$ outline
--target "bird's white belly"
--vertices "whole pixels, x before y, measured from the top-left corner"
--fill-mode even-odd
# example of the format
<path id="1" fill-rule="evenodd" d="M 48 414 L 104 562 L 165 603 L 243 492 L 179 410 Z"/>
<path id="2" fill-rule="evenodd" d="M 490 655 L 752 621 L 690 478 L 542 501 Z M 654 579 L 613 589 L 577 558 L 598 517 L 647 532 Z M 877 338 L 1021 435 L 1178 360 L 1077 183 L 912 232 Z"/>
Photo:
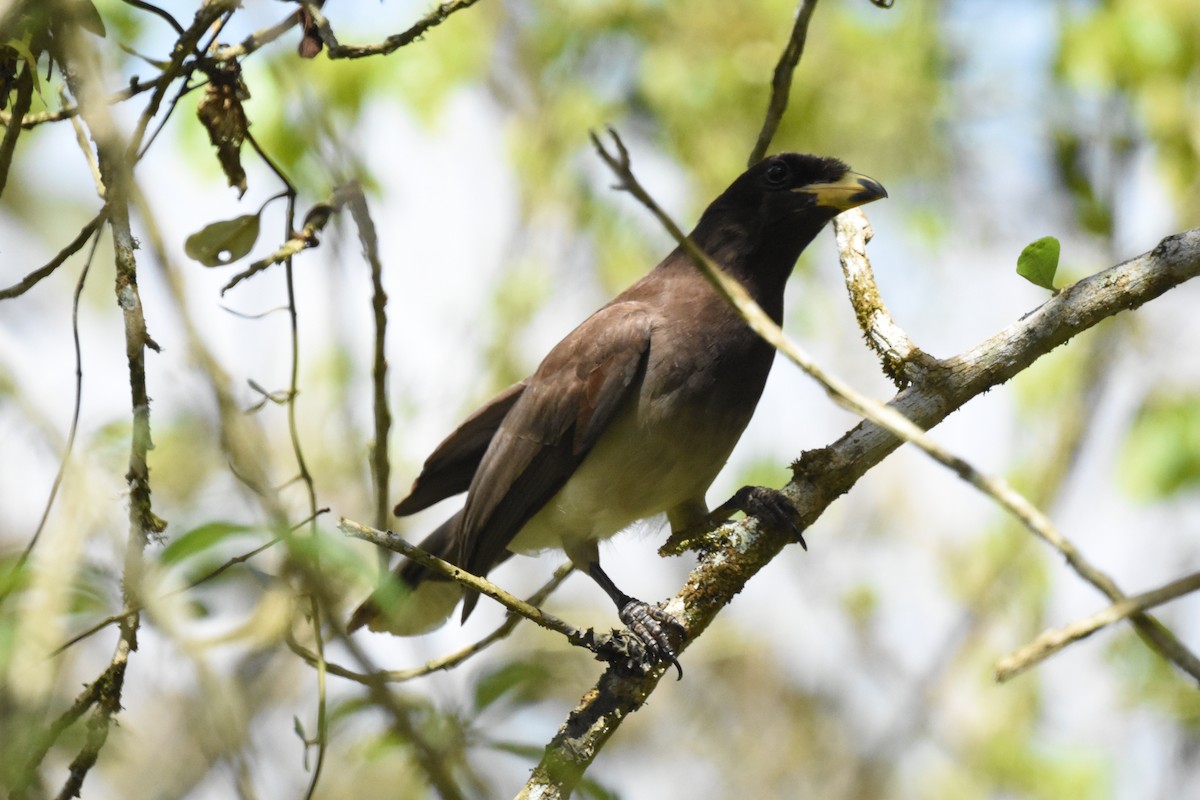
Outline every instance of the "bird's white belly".
<path id="1" fill-rule="evenodd" d="M 681 424 L 677 418 L 667 425 L 656 424 L 652 414 L 638 414 L 632 403 L 616 419 L 566 483 L 518 533 L 508 548 L 514 552 L 531 553 L 583 541 L 606 539 L 639 520 L 670 510 L 691 500 L 703 505 L 705 492 L 727 460 L 742 428 L 735 423 L 729 429 L 717 425 L 718 435 L 705 437 L 671 437 L 669 430 L 713 430 L 712 424 Z"/>

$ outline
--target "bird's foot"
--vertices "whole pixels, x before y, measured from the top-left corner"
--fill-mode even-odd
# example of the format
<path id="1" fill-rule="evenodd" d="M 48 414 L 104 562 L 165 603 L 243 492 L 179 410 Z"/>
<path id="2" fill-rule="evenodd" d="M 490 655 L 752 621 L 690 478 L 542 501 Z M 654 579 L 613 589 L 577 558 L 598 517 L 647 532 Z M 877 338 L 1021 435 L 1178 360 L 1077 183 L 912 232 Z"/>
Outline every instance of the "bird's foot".
<path id="1" fill-rule="evenodd" d="M 803 530 L 799 513 L 793 504 L 782 491 L 762 486 L 746 486 L 739 490 L 725 503 L 713 512 L 713 519 L 724 519 L 738 510 L 757 518 L 768 526 L 789 532 L 806 551 L 807 545 L 803 537 Z"/>
<path id="2" fill-rule="evenodd" d="M 672 615 L 657 607 L 636 599 L 632 599 L 619 610 L 619 618 L 641 642 L 648 656 L 655 662 L 665 661 L 673 665 L 679 674 L 677 680 L 682 680 L 682 669 L 668 634 L 668 628 L 681 640 L 686 634 L 682 626 Z"/>

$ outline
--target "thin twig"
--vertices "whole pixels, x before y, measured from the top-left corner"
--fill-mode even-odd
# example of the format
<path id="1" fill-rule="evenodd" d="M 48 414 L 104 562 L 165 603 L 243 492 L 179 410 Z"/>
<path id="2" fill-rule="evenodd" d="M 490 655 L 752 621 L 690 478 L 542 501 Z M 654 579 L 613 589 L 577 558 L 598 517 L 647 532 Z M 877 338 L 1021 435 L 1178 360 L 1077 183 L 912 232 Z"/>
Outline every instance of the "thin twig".
<path id="1" fill-rule="evenodd" d="M 80 250 L 107 219 L 107 206 L 105 206 L 85 225 L 74 239 L 60 250 L 58 254 L 44 266 L 31 272 L 16 284 L 4 289 L 0 290 L 0 300 L 15 298 L 25 293 L 42 280 L 52 274 L 72 255 Z"/>
<path id="2" fill-rule="evenodd" d="M 256 31 L 237 44 L 218 47 L 213 54 L 213 59 L 218 62 L 223 62 L 241 58 L 254 52 L 265 45 L 274 41 L 297 25 L 299 21 L 298 15 L 294 12 L 289 14 L 273 26 Z"/>
<path id="3" fill-rule="evenodd" d="M 452 0 L 439 4 L 428 14 L 408 29 L 400 33 L 391 35 L 380 43 L 360 46 L 340 44 L 332 30 L 328 20 L 313 2 L 302 2 L 303 7 L 309 12 L 325 46 L 329 59 L 350 59 L 389 54 L 422 38 L 431 29 L 439 25 L 455 13 L 472 6 L 480 0 Z"/>
<path id="4" fill-rule="evenodd" d="M 997 662 L 995 670 L 996 680 L 1003 683 L 1073 643 L 1089 636 L 1104 627 L 1200 589 L 1200 571 L 1150 591 L 1123 599 L 1089 617 L 1066 626 L 1045 631 L 1029 643 Z"/>
<path id="5" fill-rule="evenodd" d="M 752 166 L 764 157 L 777 130 L 787 107 L 794 73 L 803 53 L 810 19 L 817 4 L 817 0 L 801 0 L 796 12 L 794 23 L 789 40 L 774 70 L 771 85 L 771 92 L 763 125 L 748 160 L 748 166 Z"/>
<path id="6" fill-rule="evenodd" d="M 338 212 L 349 199 L 350 194 L 345 186 L 335 188 L 327 202 L 320 204 L 309 210 L 302 229 L 298 231 L 291 230 L 290 224 L 285 242 L 272 254 L 256 261 L 232 277 L 221 290 L 222 296 L 243 281 L 274 265 L 287 262 L 294 256 L 306 249 L 316 246 L 319 242 L 317 234 L 322 231 L 334 213 Z M 265 153 L 251 134 L 247 132 L 246 139 L 267 164 L 287 185 L 292 186 L 282 171 Z"/>
<path id="7" fill-rule="evenodd" d="M 178 36 L 185 36 L 185 31 L 181 24 L 166 10 L 142 0 L 124 0 L 125 3 L 158 16 L 170 25 Z"/>
<path id="8" fill-rule="evenodd" d="M 88 166 L 97 195 L 103 202 L 106 193 L 96 154 L 90 146 L 87 133 L 79 116 L 72 116 L 70 122 L 76 139 L 76 143 Z M 65 86 L 61 86 L 59 90 L 60 102 L 65 102 L 66 94 Z"/>
<path id="9" fill-rule="evenodd" d="M 409 543 L 390 531 L 376 530 L 343 517 L 338 526 L 346 535 L 364 540 L 399 553 L 429 569 L 470 589 L 495 600 L 512 612 L 528 619 L 541 627 L 563 635 L 573 644 L 595 650 L 594 639 L 590 632 L 585 632 L 515 596 L 484 578 L 472 574 Z"/>
<path id="10" fill-rule="evenodd" d="M 370 451 L 370 460 L 375 504 L 373 523 L 378 529 L 386 528 L 390 517 L 390 463 L 388 453 L 388 440 L 392 421 L 388 401 L 386 343 L 388 298 L 383 285 L 383 268 L 379 253 L 377 232 L 360 185 L 353 183 L 348 186 L 348 207 L 357 229 L 364 256 L 370 267 L 372 287 L 372 308 L 375 327 L 374 352 L 372 371 L 374 436 Z"/>
<path id="11" fill-rule="evenodd" d="M 514 612 L 508 612 L 504 622 L 485 637 L 449 655 L 432 660 L 420 666 L 404 670 L 387 670 L 372 674 L 364 674 L 333 663 L 327 663 L 329 673 L 366 685 L 379 681 L 394 683 L 405 682 L 440 671 L 446 671 L 456 667 L 506 637 L 512 632 L 523 617 Z M 533 594 L 524 601 L 533 606 L 539 606 L 575 568 L 568 561 L 557 569 L 551 579 Z M 307 662 L 315 666 L 317 662 L 316 655 L 292 641 L 291 648 Z"/>
<path id="12" fill-rule="evenodd" d="M 293 262 L 290 256 L 284 260 L 285 281 L 290 339 L 290 357 L 289 386 L 286 399 L 287 426 L 300 481 L 304 486 L 311 519 L 310 538 L 314 544 L 313 553 L 320 553 L 316 545 L 319 534 L 315 521 L 317 506 L 315 483 L 309 470 L 300 437 L 297 416 L 297 398 L 299 394 L 300 342 Z M 317 673 L 317 757 L 305 795 L 306 800 L 311 800 L 317 788 L 328 750 L 327 680 L 324 656 L 324 635 L 322 627 L 322 607 L 318 593 L 310 584 L 306 588 L 309 594 L 310 618 L 318 658 Z M 284 223 L 285 235 L 294 229 L 296 191 L 294 186 L 277 166 L 259 150 L 260 154 L 286 188 L 287 206 Z M 313 565 L 318 574 L 320 569 L 319 555 Z"/>
<path id="13" fill-rule="evenodd" d="M 19 557 L 11 572 L 12 576 L 23 569 L 38 542 L 45 527 L 67 469 L 77 433 L 82 400 L 82 351 L 79 333 L 79 307 L 81 295 L 94 258 L 100 238 L 100 232 L 97 228 L 92 243 L 92 247 L 82 269 L 74 291 L 72 307 L 72 332 L 75 361 L 75 391 L 71 421 L 62 457 L 38 524 L 30 540 Z M 6 587 L 0 595 L 0 604 L 17 585 L 16 580 L 5 581 Z"/>
<path id="14" fill-rule="evenodd" d="M 56 122 L 72 118 L 79 115 L 79 106 L 65 106 L 59 110 L 42 112 L 35 114 L 26 114 L 20 123 L 20 127 L 27 130 L 46 123 Z M 154 89 L 160 81 L 168 77 L 173 80 L 174 76 L 161 76 L 153 81 L 144 84 L 137 75 L 130 79 L 128 87 L 110 95 L 107 101 L 109 105 L 115 105 L 147 91 Z M 6 111 L 0 111 L 0 126 L 10 126 L 13 122 L 13 117 L 11 113 Z"/>

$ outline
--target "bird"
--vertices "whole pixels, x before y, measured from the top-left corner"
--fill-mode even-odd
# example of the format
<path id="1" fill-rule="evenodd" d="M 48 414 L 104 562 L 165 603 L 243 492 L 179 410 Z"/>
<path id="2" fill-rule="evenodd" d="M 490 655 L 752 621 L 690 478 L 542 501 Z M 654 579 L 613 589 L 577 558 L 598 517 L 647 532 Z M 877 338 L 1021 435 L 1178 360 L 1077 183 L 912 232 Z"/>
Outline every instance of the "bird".
<path id="1" fill-rule="evenodd" d="M 613 599 L 621 621 L 639 638 L 649 659 L 669 662 L 682 672 L 670 637 L 682 629 L 670 613 L 620 591 L 600 565 L 599 543 L 642 519 L 665 513 L 673 534 L 705 528 L 739 510 L 793 530 L 803 545 L 795 509 L 780 491 L 748 486 L 711 514 L 705 496 L 754 413 L 776 353 L 717 291 L 679 246 L 646 275 L 586 319 L 550 350 L 532 375 L 500 392 L 457 427 L 431 454 L 394 514 L 404 517 L 465 491 L 465 505 L 420 542 L 420 548 L 474 574 L 484 575 L 513 554 L 559 549 Z M 688 238 L 741 285 L 777 325 L 783 319 L 785 285 L 800 254 L 838 213 L 888 196 L 880 182 L 852 171 L 838 158 L 781 152 L 748 167 L 703 213 Z M 416 636 L 442 626 L 461 600 L 465 622 L 479 595 L 415 562 L 404 559 L 393 573 L 397 584 L 386 581 L 353 612 L 347 627 Z"/>

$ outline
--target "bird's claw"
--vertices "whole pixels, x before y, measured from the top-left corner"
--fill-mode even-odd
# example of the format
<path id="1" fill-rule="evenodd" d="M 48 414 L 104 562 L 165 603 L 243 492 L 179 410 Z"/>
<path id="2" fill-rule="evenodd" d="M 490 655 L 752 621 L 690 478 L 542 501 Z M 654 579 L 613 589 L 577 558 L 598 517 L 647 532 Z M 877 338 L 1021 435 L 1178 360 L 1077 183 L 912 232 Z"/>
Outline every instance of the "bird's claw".
<path id="1" fill-rule="evenodd" d="M 634 598 L 624 605 L 619 612 L 620 619 L 641 642 L 649 655 L 655 660 L 668 662 L 676 668 L 678 675 L 677 680 L 682 680 L 682 669 L 667 633 L 667 628 L 673 628 L 678 635 L 683 636 L 683 628 L 673 616 L 661 609 Z"/>
<path id="2" fill-rule="evenodd" d="M 723 507 L 732 507 L 742 511 L 748 516 L 754 516 L 769 526 L 789 532 L 805 551 L 807 548 L 799 513 L 789 498 L 780 490 L 759 486 L 746 486 L 739 490 Z"/>

